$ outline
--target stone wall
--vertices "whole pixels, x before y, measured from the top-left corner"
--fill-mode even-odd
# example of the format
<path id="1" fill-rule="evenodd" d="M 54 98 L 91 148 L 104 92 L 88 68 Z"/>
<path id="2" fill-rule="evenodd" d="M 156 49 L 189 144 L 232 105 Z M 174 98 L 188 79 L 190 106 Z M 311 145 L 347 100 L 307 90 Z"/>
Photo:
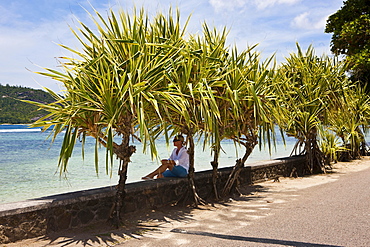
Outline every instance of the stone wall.
<path id="1" fill-rule="evenodd" d="M 68 229 L 83 227 L 102 222 L 107 220 L 115 195 L 115 191 L 114 187 L 103 187 L 105 188 L 94 189 L 63 194 L 46 197 L 14 203 L 0 204 L 0 243 L 5 243 L 14 242 L 23 239 L 41 236 Z M 137 210 L 150 209 L 154 209 L 158 207 L 165 206 L 180 202 L 185 204 L 190 201 L 188 182 L 186 178 L 165 178 L 157 180 L 145 181 L 131 183 L 126 185 L 126 196 L 123 213 L 131 213 Z M 278 176 L 302 175 L 303 168 L 305 160 L 304 157 L 292 157 L 272 161 L 255 163 L 244 167 L 240 174 L 240 184 L 246 184 L 275 178 Z M 205 199 L 212 197 L 212 171 L 204 171 L 195 173 L 195 180 L 198 194 Z M 233 168 L 220 168 L 218 172 L 219 177 L 217 186 L 221 189 Z"/>

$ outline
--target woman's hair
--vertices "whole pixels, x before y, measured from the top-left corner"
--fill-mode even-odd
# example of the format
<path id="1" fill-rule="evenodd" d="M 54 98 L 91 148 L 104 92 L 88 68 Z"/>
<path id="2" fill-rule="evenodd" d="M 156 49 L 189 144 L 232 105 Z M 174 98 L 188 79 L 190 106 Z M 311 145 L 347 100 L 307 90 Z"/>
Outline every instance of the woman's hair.
<path id="1" fill-rule="evenodd" d="M 185 140 L 183 136 L 182 135 L 178 135 L 174 137 L 173 141 L 182 141 L 180 142 L 184 143 L 184 139 Z"/>

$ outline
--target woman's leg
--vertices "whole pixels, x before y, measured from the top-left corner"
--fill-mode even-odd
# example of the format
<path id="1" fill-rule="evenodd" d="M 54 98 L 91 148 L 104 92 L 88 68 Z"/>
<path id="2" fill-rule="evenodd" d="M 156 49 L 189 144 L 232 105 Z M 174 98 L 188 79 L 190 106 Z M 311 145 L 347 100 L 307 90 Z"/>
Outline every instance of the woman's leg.
<path id="1" fill-rule="evenodd" d="M 143 179 L 150 178 L 154 178 L 157 174 L 158 178 L 164 177 L 162 175 L 162 173 L 168 169 L 172 170 L 172 169 L 174 165 L 172 162 L 163 162 L 162 160 L 162 165 L 156 169 L 156 170 L 144 177 L 141 178 Z"/>

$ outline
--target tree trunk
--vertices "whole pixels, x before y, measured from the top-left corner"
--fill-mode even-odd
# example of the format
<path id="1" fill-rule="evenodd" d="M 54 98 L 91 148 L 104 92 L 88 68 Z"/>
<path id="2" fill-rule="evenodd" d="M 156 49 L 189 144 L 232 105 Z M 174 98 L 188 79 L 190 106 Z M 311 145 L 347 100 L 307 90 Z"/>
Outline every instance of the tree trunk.
<path id="1" fill-rule="evenodd" d="M 197 194 L 196 189 L 194 178 L 194 140 L 192 135 L 190 134 L 188 134 L 189 147 L 188 151 L 189 157 L 189 169 L 188 178 L 191 194 L 192 192 L 194 206 L 197 207 L 199 204 L 204 205 L 205 205 L 205 201 Z"/>
<path id="2" fill-rule="evenodd" d="M 311 133 L 306 137 L 305 144 L 306 157 L 307 163 L 307 167 L 310 174 L 315 173 L 321 172 L 326 173 L 326 172 L 324 164 L 324 156 L 320 150 L 317 143 L 316 134 L 314 131 L 313 133 Z"/>
<path id="3" fill-rule="evenodd" d="M 121 222 L 121 212 L 124 205 L 124 199 L 126 195 L 125 189 L 125 185 L 127 178 L 127 165 L 123 164 L 123 162 L 121 159 L 120 164 L 121 169 L 119 171 L 119 182 L 117 186 L 116 187 L 116 194 L 113 206 L 112 207 L 109 219 L 113 226 L 117 227 L 118 228 L 120 226 Z"/>
<path id="4" fill-rule="evenodd" d="M 360 152 L 361 156 L 365 156 L 368 155 L 367 146 L 367 144 L 365 140 L 364 139 L 361 143 Z"/>
<path id="5" fill-rule="evenodd" d="M 356 131 L 358 134 L 358 136 L 361 141 L 358 144 L 356 141 L 355 145 L 354 154 L 354 159 L 360 159 L 362 155 L 363 156 L 364 156 L 366 152 L 365 153 L 366 146 L 365 137 L 363 133 L 359 127 L 358 128 L 357 126 Z"/>
<path id="6" fill-rule="evenodd" d="M 125 188 L 127 177 L 127 171 L 129 162 L 132 155 L 136 150 L 135 146 L 129 146 L 129 136 L 122 137 L 122 144 L 117 148 L 114 151 L 117 156 L 120 160 L 120 165 L 118 174 L 119 176 L 119 182 L 116 188 L 116 194 L 115 198 L 114 203 L 111 210 L 109 220 L 112 224 L 114 226 L 118 228 L 121 224 L 121 215 L 124 205 L 124 200 L 126 195 Z"/>
<path id="7" fill-rule="evenodd" d="M 230 194 L 230 193 L 235 186 L 235 184 L 237 181 L 242 168 L 243 168 L 246 161 L 252 152 L 256 144 L 256 142 L 255 142 L 251 145 L 249 145 L 245 144 L 246 150 L 246 151 L 242 159 L 238 159 L 231 173 L 230 174 L 228 179 L 224 187 L 222 192 L 222 196 L 224 197 Z"/>
<path id="8" fill-rule="evenodd" d="M 218 201 L 219 199 L 218 191 L 217 187 L 218 173 L 218 163 L 217 161 L 213 161 L 211 162 L 212 168 L 212 182 L 214 197 L 214 199 Z"/>
<path id="9" fill-rule="evenodd" d="M 211 163 L 212 167 L 212 179 L 213 191 L 215 200 L 219 201 L 218 189 L 217 189 L 218 171 L 218 163 L 219 151 L 220 149 L 216 147 L 214 150 L 214 159 Z"/>

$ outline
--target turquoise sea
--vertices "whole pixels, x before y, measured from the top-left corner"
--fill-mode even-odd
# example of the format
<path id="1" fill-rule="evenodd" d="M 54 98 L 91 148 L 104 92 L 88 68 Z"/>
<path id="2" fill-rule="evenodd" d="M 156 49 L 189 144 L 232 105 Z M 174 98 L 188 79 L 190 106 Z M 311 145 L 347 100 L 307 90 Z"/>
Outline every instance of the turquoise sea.
<path id="1" fill-rule="evenodd" d="M 0 125 L 0 204 L 5 203 L 19 201 L 68 192 L 115 185 L 118 181 L 117 171 L 118 161 L 114 164 L 112 176 L 106 174 L 105 165 L 105 151 L 102 147 L 99 154 L 100 158 L 99 174 L 95 173 L 94 156 L 94 139 L 88 138 L 85 147 L 85 158 L 82 159 L 80 143 L 77 143 L 68 167 L 68 173 L 61 176 L 57 166 L 59 153 L 63 136 L 59 136 L 53 144 L 47 138 L 50 132 L 41 132 L 41 129 L 35 128 L 30 129 L 27 125 Z M 159 164 L 156 160 L 152 161 L 149 154 L 144 154 L 140 142 L 133 143 L 137 148 L 137 152 L 132 157 L 128 172 L 128 182 L 140 181 L 140 178 L 155 169 Z M 286 138 L 286 147 L 279 138 L 275 149 L 270 155 L 267 149 L 263 150 L 256 149 L 249 158 L 247 163 L 289 156 L 296 141 L 292 138 Z M 225 152 L 220 155 L 220 167 L 233 166 L 236 159 L 241 155 L 236 155 L 234 143 L 230 141 L 223 141 L 223 148 Z M 200 145 L 196 149 L 195 167 L 196 171 L 212 169 L 210 163 L 212 159 L 210 151 L 204 151 Z M 164 140 L 157 142 L 160 158 L 167 158 L 174 146 L 167 146 Z"/>

